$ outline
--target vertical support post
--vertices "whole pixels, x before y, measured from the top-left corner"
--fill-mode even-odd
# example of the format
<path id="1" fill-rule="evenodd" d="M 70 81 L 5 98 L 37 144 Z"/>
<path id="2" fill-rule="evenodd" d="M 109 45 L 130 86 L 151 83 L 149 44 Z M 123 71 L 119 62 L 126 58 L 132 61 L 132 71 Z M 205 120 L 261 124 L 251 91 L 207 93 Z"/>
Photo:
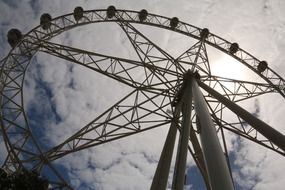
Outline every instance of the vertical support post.
<path id="1" fill-rule="evenodd" d="M 178 102 L 176 106 L 174 111 L 173 120 L 169 129 L 169 131 L 162 151 L 156 170 L 151 186 L 150 190 L 165 190 L 167 186 L 167 184 L 169 173 L 175 142 L 177 131 L 177 127 L 180 113 L 181 109 L 181 102 Z"/>
<path id="2" fill-rule="evenodd" d="M 182 95 L 182 115 L 183 117 L 182 122 L 182 126 L 180 134 L 179 142 L 177 151 L 176 162 L 173 179 L 172 185 L 172 189 L 175 190 L 183 190 L 184 188 L 185 178 L 185 174 L 187 157 L 188 145 L 190 133 L 191 118 L 192 104 L 192 75 L 191 77 L 189 70 L 186 74 L 184 81 L 185 88 Z"/>
<path id="3" fill-rule="evenodd" d="M 234 188 L 229 170 L 226 159 L 223 152 L 220 144 L 210 115 L 205 101 L 196 81 L 197 80 L 193 80 L 193 86 L 192 84 L 193 91 L 194 105 L 197 116 L 199 118 L 200 130 L 200 135 L 202 150 L 204 156 L 205 162 L 209 177 L 211 188 L 213 190 L 234 190 Z"/>
<path id="4" fill-rule="evenodd" d="M 202 88 L 222 103 L 233 112 L 239 116 L 265 137 L 268 139 L 284 151 L 285 151 L 285 136 L 261 120 L 255 117 L 247 111 L 233 102 L 232 102 L 228 99 L 224 97 L 219 93 L 213 89 L 201 82 L 199 82 L 199 86 Z"/>

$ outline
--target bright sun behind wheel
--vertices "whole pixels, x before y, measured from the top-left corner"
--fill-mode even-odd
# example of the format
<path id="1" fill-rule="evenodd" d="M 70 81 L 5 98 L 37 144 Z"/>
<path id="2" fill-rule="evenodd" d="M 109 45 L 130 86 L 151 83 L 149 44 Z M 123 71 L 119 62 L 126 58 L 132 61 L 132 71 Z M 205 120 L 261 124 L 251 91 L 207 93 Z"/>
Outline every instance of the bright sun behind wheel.
<path id="1" fill-rule="evenodd" d="M 138 11 L 118 10 L 112 5 L 105 10 L 94 10 L 84 11 L 82 7 L 76 7 L 73 13 L 54 18 L 45 13 L 40 18 L 40 25 L 24 36 L 18 29 L 11 29 L 8 33 L 8 42 L 13 48 L 7 57 L 0 62 L 0 124 L 8 154 L 4 166 L 9 171 L 23 172 L 21 170 L 37 171 L 40 175 L 47 176 L 51 189 L 85 189 L 92 182 L 92 188 L 97 188 L 99 184 L 109 185 L 108 181 L 118 181 L 111 186 L 120 189 L 150 189 L 166 189 L 168 178 L 174 174 L 173 183 L 176 190 L 183 189 L 184 185 L 192 186 L 185 177 L 188 150 L 192 157 L 207 189 L 232 189 L 236 179 L 231 179 L 229 153 L 234 153 L 233 160 L 241 148 L 235 149 L 232 139 L 240 141 L 237 146 L 243 146 L 240 136 L 284 156 L 285 152 L 283 137 L 273 130 L 277 140 L 266 133 L 271 128 L 263 123 L 235 103 L 253 100 L 260 95 L 277 91 L 285 98 L 284 92 L 279 89 L 285 85 L 284 79 L 269 68 L 266 61 L 260 61 L 241 49 L 237 43 L 231 43 L 209 32 L 207 28 L 202 29 L 180 21 L 177 17 L 169 18 L 149 13 L 145 10 Z M 163 32 L 146 36 L 155 27 L 160 30 L 165 30 L 182 34 L 191 39 L 178 57 L 167 52 L 164 43 L 155 43 L 151 40 Z M 78 32 L 83 37 L 78 41 L 79 47 L 69 41 L 73 36 L 66 32 L 74 28 L 97 23 L 95 28 L 103 28 L 97 32 L 92 28 L 89 33 L 95 36 L 83 35 L 82 28 L 78 29 L 75 35 L 78 39 Z M 26 87 L 29 97 L 36 104 L 26 103 L 23 91 Z M 172 155 L 175 147 L 177 143 L 177 164 L 172 164 Z M 129 137 L 149 130 L 153 134 L 134 138 Z M 94 73 L 90 74 L 73 66 L 65 66 L 65 63 L 71 63 Z M 160 130 L 155 134 L 154 129 L 161 127 L 164 134 L 169 130 L 165 142 Z M 24 76 L 36 80 L 29 85 L 25 80 Z M 35 72 L 27 70 L 30 63 L 35 65 Z M 100 31 L 107 36 L 106 42 L 98 35 Z M 127 138 L 127 144 L 119 145 L 119 141 Z M 39 62 L 48 68 L 41 72 Z M 181 141 L 176 143 L 178 128 Z M 44 118 L 37 114 L 44 109 Z M 104 25 L 115 24 L 110 30 Z M 148 167 L 157 163 L 156 170 Z M 145 30 L 136 25 L 149 26 Z M 89 37 L 85 44 L 82 40 L 85 36 Z M 259 83 L 258 77 L 268 83 Z M 255 116 L 259 113 L 259 106 L 256 107 Z M 65 37 L 65 45 L 61 42 L 61 37 Z M 107 80 L 113 80 L 120 85 L 113 84 Z M 267 130 L 260 131 L 260 125 Z M 95 73 L 104 77 L 96 78 Z M 115 47 L 116 42 L 122 46 Z M 59 36 L 62 32 L 67 36 Z M 40 73 L 36 78 L 34 73 Z M 104 80 L 104 85 L 98 84 Z M 33 108 L 37 106 L 40 111 Z M 230 133 L 238 137 L 232 137 Z M 161 188 L 162 182 L 165 187 Z"/>
<path id="2" fill-rule="evenodd" d="M 241 64 L 237 61 L 228 56 L 222 56 L 221 58 L 214 62 L 213 63 L 211 68 L 212 74 L 213 75 L 227 78 L 243 80 L 246 78 L 246 68 Z"/>

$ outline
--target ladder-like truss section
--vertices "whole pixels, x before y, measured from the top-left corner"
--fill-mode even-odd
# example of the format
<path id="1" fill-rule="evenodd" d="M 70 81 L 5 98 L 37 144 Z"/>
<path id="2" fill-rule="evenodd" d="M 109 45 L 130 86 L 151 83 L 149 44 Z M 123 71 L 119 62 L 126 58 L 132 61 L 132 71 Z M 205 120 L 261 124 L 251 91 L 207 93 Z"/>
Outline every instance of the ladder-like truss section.
<path id="1" fill-rule="evenodd" d="M 180 114 L 175 112 L 175 107 L 179 102 L 182 96 L 179 92 L 183 86 L 183 76 L 189 69 L 199 74 L 199 83 L 219 91 L 221 95 L 232 102 L 237 103 L 268 93 L 278 93 L 285 98 L 285 80 L 269 67 L 262 72 L 258 69 L 260 61 L 239 47 L 234 53 L 230 51 L 231 43 L 211 33 L 201 36 L 204 30 L 186 23 L 178 21 L 174 26 L 173 19 L 153 14 L 148 14 L 142 18 L 141 12 L 125 10 L 115 10 L 114 16 L 106 10 L 91 10 L 83 12 L 83 16 L 79 19 L 72 14 L 64 15 L 51 20 L 49 27 L 38 26 L 22 37 L 18 43 L 0 63 L 0 71 L 1 132 L 5 141 L 8 153 L 4 166 L 7 170 L 16 170 L 22 167 L 28 167 L 40 171 L 45 167 L 49 167 L 59 181 L 51 181 L 54 188 L 64 188 L 72 189 L 57 171 L 52 162 L 66 155 L 95 146 L 159 127 L 174 126 L 180 130 L 182 122 Z M 78 126 L 79 130 L 65 140 L 49 150 L 43 152 L 31 130 L 24 108 L 23 97 L 23 86 L 26 69 L 31 62 L 33 57 L 39 51 L 68 61 L 72 64 L 77 64 L 104 75 L 133 88 L 131 92 L 85 126 Z M 100 22 L 117 23 L 128 38 L 139 59 L 135 60 L 111 56 L 50 42 L 50 39 L 68 30 L 85 25 Z M 228 107 L 209 93 L 203 93 L 217 132 L 222 134 L 223 145 L 226 156 L 228 158 L 227 148 L 225 143 L 224 130 L 232 132 L 280 154 L 285 156 L 284 149 L 260 133 L 255 126 L 250 125 L 236 113 L 232 113 L 234 117 L 228 122 L 223 113 Z M 211 72 L 211 65 L 207 53 L 207 46 L 211 46 L 231 56 L 250 69 L 264 79 L 264 83 L 252 81 L 245 81 L 213 76 Z M 145 36 L 135 27 L 138 23 L 173 31 L 193 38 L 198 41 L 178 57 L 173 57 Z M 209 181 L 200 144 L 197 137 L 199 133 L 196 115 L 191 106 L 192 111 L 189 144 L 188 149 L 201 172 L 201 173 L 209 190 Z M 138 77 L 137 73 L 144 73 Z"/>

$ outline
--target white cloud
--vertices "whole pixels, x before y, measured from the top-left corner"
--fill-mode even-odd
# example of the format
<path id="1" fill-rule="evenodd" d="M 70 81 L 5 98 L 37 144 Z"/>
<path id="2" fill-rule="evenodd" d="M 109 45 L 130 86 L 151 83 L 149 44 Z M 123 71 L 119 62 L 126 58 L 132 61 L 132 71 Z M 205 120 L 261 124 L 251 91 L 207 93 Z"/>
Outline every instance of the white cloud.
<path id="1" fill-rule="evenodd" d="M 176 16 L 181 20 L 202 27 L 207 27 L 213 32 L 229 40 L 238 42 L 240 46 L 260 59 L 266 59 L 277 72 L 284 76 L 285 70 L 283 53 L 285 48 L 284 34 L 285 22 L 284 11 L 285 5 L 283 1 L 244 1 L 240 0 L 235 2 L 210 0 L 201 1 L 195 0 L 190 2 L 186 0 L 174 1 L 87 1 L 64 0 L 60 1 L 53 0 L 47 1 L 40 0 L 33 2 L 37 5 L 32 7 L 29 0 L 12 2 L 18 6 L 12 6 L 2 1 L 0 2 L 1 46 L 1 57 L 7 54 L 10 49 L 5 41 L 7 31 L 13 27 L 19 28 L 24 33 L 39 24 L 40 15 L 45 12 L 50 13 L 53 17 L 72 12 L 75 6 L 81 6 L 85 9 L 94 9 L 105 8 L 112 4 L 119 8 L 139 10 L 144 8 L 151 12 L 171 17 Z M 57 144 L 69 136 L 81 126 L 87 122 L 118 99 L 129 90 L 99 75 L 79 67 L 72 67 L 66 63 L 59 63 L 59 59 L 51 58 L 44 55 L 38 55 L 38 61 L 42 67 L 39 71 L 32 67 L 28 70 L 40 73 L 30 73 L 27 77 L 30 81 L 26 89 L 25 101 L 42 101 L 40 97 L 34 98 L 42 89 L 35 89 L 36 85 L 31 75 L 36 75 L 44 80 L 51 89 L 51 95 L 50 102 L 56 105 L 55 110 L 62 120 L 61 124 L 56 122 L 52 117 L 49 125 L 45 126 L 45 138 L 52 144 Z M 96 189 L 147 189 L 150 185 L 152 176 L 162 148 L 162 143 L 166 133 L 166 129 L 151 132 L 97 147 L 89 150 L 80 152 L 62 159 L 64 166 L 70 170 L 69 176 L 75 186 L 85 183 L 96 186 Z M 235 163 L 240 170 L 236 175 L 238 181 L 242 187 L 247 188 L 254 186 L 254 189 L 272 189 L 279 190 L 285 185 L 284 176 L 284 158 L 274 153 L 242 140 L 242 148 L 237 150 L 234 140 L 237 138 L 233 135 L 227 135 L 229 151 L 237 151 L 237 158 Z M 120 52 L 120 47 L 107 43 L 109 36 L 116 45 L 121 44 L 122 33 L 111 34 L 116 27 L 111 27 L 106 32 L 103 24 L 88 27 L 84 30 L 72 32 L 57 38 L 56 43 L 61 42 L 65 44 L 79 45 L 89 50 L 103 52 L 113 48 L 111 53 L 127 57 L 131 53 L 127 50 L 130 46 L 125 43 L 123 52 Z M 283 98 L 272 96 L 265 96 L 259 100 L 261 109 L 260 117 L 285 134 L 282 120 L 285 110 Z M 174 47 L 168 44 L 174 43 L 179 44 L 179 37 L 167 34 L 160 36 L 156 33 L 162 46 L 170 51 L 175 52 Z M 253 104 L 245 106 L 249 110 L 254 110 Z M 0 147 L 0 152 L 3 153 L 3 142 Z M 193 161 L 188 160 L 188 164 L 193 166 Z M 100 38 L 104 33 L 108 38 Z M 42 102 L 42 108 L 47 105 Z M 87 37 L 93 37 L 90 41 Z"/>

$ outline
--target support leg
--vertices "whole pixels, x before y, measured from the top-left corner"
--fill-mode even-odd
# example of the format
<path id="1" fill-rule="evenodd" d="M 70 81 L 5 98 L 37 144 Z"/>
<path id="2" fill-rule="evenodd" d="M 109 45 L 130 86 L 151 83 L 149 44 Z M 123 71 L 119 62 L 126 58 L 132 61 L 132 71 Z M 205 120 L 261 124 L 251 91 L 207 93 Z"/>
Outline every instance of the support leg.
<path id="1" fill-rule="evenodd" d="M 183 105 L 182 106 L 182 117 L 183 115 L 182 125 L 179 142 L 177 151 L 176 162 L 173 179 L 172 185 L 172 189 L 175 190 L 183 190 L 185 179 L 185 175 L 187 156 L 188 144 L 190 133 L 191 118 L 192 104 L 192 76 L 191 78 L 190 76 L 186 78 L 185 83 L 185 89 L 183 93 L 182 100 Z"/>
<path id="2" fill-rule="evenodd" d="M 170 127 L 164 146 L 157 167 L 152 183 L 150 190 L 165 190 L 167 186 L 167 182 L 169 174 L 170 167 L 174 148 L 177 131 L 177 126 L 180 113 L 181 109 L 181 103 L 182 102 L 178 103 L 174 111 L 173 120 Z"/>
<path id="3" fill-rule="evenodd" d="M 285 151 L 285 136 L 267 124 L 255 117 L 251 114 L 233 102 L 232 102 L 213 89 L 201 82 L 199 82 L 199 86 L 201 87 L 210 94 L 226 106 L 232 111 L 238 115 L 255 129 L 265 137 L 279 147 L 284 151 Z"/>
<path id="4" fill-rule="evenodd" d="M 200 123 L 201 131 L 200 135 L 201 141 L 202 150 L 204 157 L 209 177 L 212 190 L 234 190 L 234 188 L 229 170 L 226 159 L 223 152 L 220 144 L 210 115 L 205 101 L 196 81 L 197 80 L 193 80 L 193 94 L 195 110 Z"/>

